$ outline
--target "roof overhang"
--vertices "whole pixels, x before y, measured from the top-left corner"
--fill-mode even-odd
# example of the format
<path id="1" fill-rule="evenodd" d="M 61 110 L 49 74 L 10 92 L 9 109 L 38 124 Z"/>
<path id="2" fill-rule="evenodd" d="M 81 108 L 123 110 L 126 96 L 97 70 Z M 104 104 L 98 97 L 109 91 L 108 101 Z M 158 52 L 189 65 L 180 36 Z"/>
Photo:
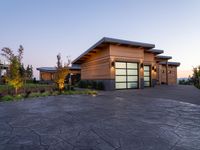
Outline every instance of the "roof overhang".
<path id="1" fill-rule="evenodd" d="M 56 72 L 57 68 L 56 70 L 56 67 L 40 67 L 35 69 L 39 70 L 37 71 L 45 72 L 49 72 L 53 73 Z M 79 65 L 74 65 L 74 64 L 68 68 L 70 69 L 68 70 L 80 70 L 81 69 Z"/>
<path id="2" fill-rule="evenodd" d="M 180 66 L 180 63 L 178 62 L 167 62 L 167 64 L 170 66 Z M 166 62 L 161 62 L 158 64 L 165 65 L 166 65 L 166 63 Z"/>
<path id="3" fill-rule="evenodd" d="M 111 38 L 105 37 L 104 37 L 95 44 L 92 46 L 77 58 L 71 63 L 74 64 L 81 64 L 83 58 L 91 55 L 89 54 L 92 53 L 96 51 L 95 49 L 101 48 L 105 46 L 105 45 L 112 44 L 120 45 L 125 46 L 137 47 L 141 47 L 145 49 L 151 49 L 155 47 L 155 45 L 154 44 L 144 43 L 139 42 L 131 41 L 124 40 Z"/>
<path id="4" fill-rule="evenodd" d="M 56 67 L 40 67 L 35 69 L 39 70 L 37 71 L 44 72 L 56 72 Z"/>
<path id="5" fill-rule="evenodd" d="M 156 49 L 151 49 L 146 51 L 157 55 L 160 54 L 164 53 L 164 50 Z"/>
<path id="6" fill-rule="evenodd" d="M 158 58 L 156 59 L 167 60 L 172 59 L 172 56 L 169 56 L 159 55 L 154 57 Z"/>

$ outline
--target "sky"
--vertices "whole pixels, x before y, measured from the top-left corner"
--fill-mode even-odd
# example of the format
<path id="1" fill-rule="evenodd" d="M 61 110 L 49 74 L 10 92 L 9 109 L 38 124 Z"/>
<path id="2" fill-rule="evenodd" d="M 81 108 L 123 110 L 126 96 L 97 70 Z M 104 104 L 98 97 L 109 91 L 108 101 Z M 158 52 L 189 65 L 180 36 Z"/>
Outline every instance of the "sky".
<path id="1" fill-rule="evenodd" d="M 24 46 L 24 56 L 23 61 L 25 65 L 31 64 L 34 68 L 34 74 L 37 78 L 39 73 L 36 69 L 37 67 L 52 66 L 56 66 L 56 54 L 61 53 L 63 61 L 66 61 L 68 55 L 73 60 L 95 43 L 103 37 L 109 37 L 127 40 L 150 43 L 155 44 L 157 49 L 162 49 L 165 51 L 164 55 L 168 55 L 173 57 L 172 61 L 177 61 L 182 63 L 178 70 L 178 77 L 187 77 L 192 74 L 192 68 L 200 64 L 200 1 L 198 0 L 148 0 L 0 0 L 0 49 L 7 46 L 16 52 L 20 44 Z M 2 56 L 0 60 L 4 61 Z"/>

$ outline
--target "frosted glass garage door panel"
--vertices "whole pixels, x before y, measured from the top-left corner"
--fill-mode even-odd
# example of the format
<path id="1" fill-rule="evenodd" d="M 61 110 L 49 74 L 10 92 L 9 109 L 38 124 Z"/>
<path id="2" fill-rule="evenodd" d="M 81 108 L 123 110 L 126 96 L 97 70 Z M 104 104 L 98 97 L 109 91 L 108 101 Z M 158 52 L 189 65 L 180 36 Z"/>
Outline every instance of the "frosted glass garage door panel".
<path id="1" fill-rule="evenodd" d="M 127 75 L 138 75 L 138 70 L 127 70 Z"/>
<path id="2" fill-rule="evenodd" d="M 127 63 L 127 68 L 130 69 L 137 69 L 138 68 L 138 64 L 136 63 Z"/>
<path id="3" fill-rule="evenodd" d="M 124 62 L 115 62 L 115 68 L 126 68 L 126 63 Z"/>
<path id="4" fill-rule="evenodd" d="M 150 86 L 150 82 L 144 82 L 144 86 L 149 87 Z"/>
<path id="5" fill-rule="evenodd" d="M 131 83 L 132 82 L 128 83 L 127 84 L 128 87 L 126 88 L 137 88 L 138 87 L 138 83 L 135 82 Z"/>
<path id="6" fill-rule="evenodd" d="M 117 81 L 115 82 L 126 82 L 126 76 L 116 76 L 115 80 Z"/>
<path id="7" fill-rule="evenodd" d="M 150 72 L 148 71 L 149 72 L 144 72 L 144 76 L 150 76 Z"/>
<path id="8" fill-rule="evenodd" d="M 127 81 L 138 81 L 138 77 L 136 76 L 127 76 Z"/>
<path id="9" fill-rule="evenodd" d="M 147 71 L 151 70 L 150 69 L 150 66 L 144 66 L 144 70 Z"/>
<path id="10" fill-rule="evenodd" d="M 116 75 L 126 75 L 126 69 L 116 69 Z"/>
<path id="11" fill-rule="evenodd" d="M 144 81 L 150 81 L 150 77 L 144 77 Z"/>
<path id="12" fill-rule="evenodd" d="M 125 89 L 126 87 L 126 83 L 116 83 L 115 86 L 116 84 L 116 89 Z"/>

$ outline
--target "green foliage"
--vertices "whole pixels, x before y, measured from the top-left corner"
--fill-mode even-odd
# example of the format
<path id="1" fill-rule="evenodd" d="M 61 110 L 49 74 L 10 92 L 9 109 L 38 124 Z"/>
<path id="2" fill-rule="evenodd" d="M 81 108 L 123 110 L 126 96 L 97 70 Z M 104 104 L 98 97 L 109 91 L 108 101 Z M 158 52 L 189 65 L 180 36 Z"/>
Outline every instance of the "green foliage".
<path id="1" fill-rule="evenodd" d="M 104 90 L 104 86 L 103 82 L 97 82 L 97 88 L 96 89 L 100 90 Z"/>
<path id="2" fill-rule="evenodd" d="M 24 98 L 24 95 L 19 94 L 14 97 L 15 100 L 19 100 Z"/>
<path id="3" fill-rule="evenodd" d="M 190 76 L 188 79 L 183 79 L 179 80 L 179 84 L 182 85 L 193 85 L 193 82 Z"/>
<path id="4" fill-rule="evenodd" d="M 195 86 L 200 89 L 200 66 L 193 68 L 193 74 L 192 79 Z"/>
<path id="5" fill-rule="evenodd" d="M 78 87 L 82 88 L 86 88 L 100 90 L 104 90 L 105 87 L 104 86 L 103 82 L 99 81 L 94 81 L 96 80 L 91 81 L 87 80 L 81 80 L 80 82 L 79 80 Z"/>
<path id="6" fill-rule="evenodd" d="M 10 95 L 5 95 L 7 96 L 4 96 L 0 99 L 3 101 L 10 101 L 14 100 L 14 97 Z"/>
<path id="7" fill-rule="evenodd" d="M 32 80 L 33 76 L 33 69 L 32 65 L 28 65 L 26 69 L 26 76 L 28 80 Z"/>
<path id="8" fill-rule="evenodd" d="M 89 95 L 97 95 L 97 91 L 93 90 L 80 90 L 76 91 L 64 91 L 63 94 L 66 95 L 80 95 L 84 94 Z"/>
<path id="9" fill-rule="evenodd" d="M 83 88 L 87 88 L 87 84 L 85 80 L 80 80 L 78 84 L 78 87 Z"/>
<path id="10" fill-rule="evenodd" d="M 23 71 L 21 62 L 23 54 L 23 50 L 24 50 L 22 46 L 20 44 L 20 48 L 18 50 L 18 55 L 14 55 L 13 51 L 11 49 L 7 48 L 3 48 L 2 51 L 3 52 L 2 55 L 3 56 L 8 60 L 10 65 L 6 76 L 6 82 L 11 86 L 15 88 L 15 92 L 17 95 L 17 90 L 21 87 L 23 86 Z"/>
<path id="11" fill-rule="evenodd" d="M 24 94 L 20 94 L 13 96 L 9 95 L 3 96 L 0 100 L 1 101 L 8 101 L 19 100 L 29 98 L 45 97 L 50 96 L 56 96 L 61 94 L 62 95 L 86 95 L 84 94 L 89 95 L 97 96 L 96 95 L 98 94 L 97 91 L 93 90 L 80 90 L 74 91 L 76 90 L 72 91 L 70 90 L 68 91 L 62 91 L 61 93 L 57 91 L 45 92 L 42 93 L 38 92 L 28 92 Z"/>
<path id="12" fill-rule="evenodd" d="M 30 98 L 39 97 L 41 96 L 41 93 L 37 92 L 35 93 L 31 93 L 29 96 Z"/>
<path id="13" fill-rule="evenodd" d="M 64 90 L 65 84 L 65 79 L 68 74 L 69 74 L 69 69 L 70 61 L 68 58 L 68 63 L 63 66 L 62 65 L 61 60 L 61 56 L 59 53 L 57 56 L 57 69 L 55 75 L 54 82 L 56 83 L 57 87 L 60 91 Z"/>

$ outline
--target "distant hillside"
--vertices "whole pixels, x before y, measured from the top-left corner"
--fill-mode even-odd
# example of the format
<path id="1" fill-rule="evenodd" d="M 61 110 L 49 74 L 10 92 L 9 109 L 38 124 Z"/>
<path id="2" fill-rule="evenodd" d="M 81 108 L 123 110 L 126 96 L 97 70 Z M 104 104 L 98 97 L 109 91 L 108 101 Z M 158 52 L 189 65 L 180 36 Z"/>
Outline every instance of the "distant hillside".
<path id="1" fill-rule="evenodd" d="M 178 82 L 180 80 L 188 80 L 188 78 L 184 77 L 186 78 L 178 78 Z"/>

